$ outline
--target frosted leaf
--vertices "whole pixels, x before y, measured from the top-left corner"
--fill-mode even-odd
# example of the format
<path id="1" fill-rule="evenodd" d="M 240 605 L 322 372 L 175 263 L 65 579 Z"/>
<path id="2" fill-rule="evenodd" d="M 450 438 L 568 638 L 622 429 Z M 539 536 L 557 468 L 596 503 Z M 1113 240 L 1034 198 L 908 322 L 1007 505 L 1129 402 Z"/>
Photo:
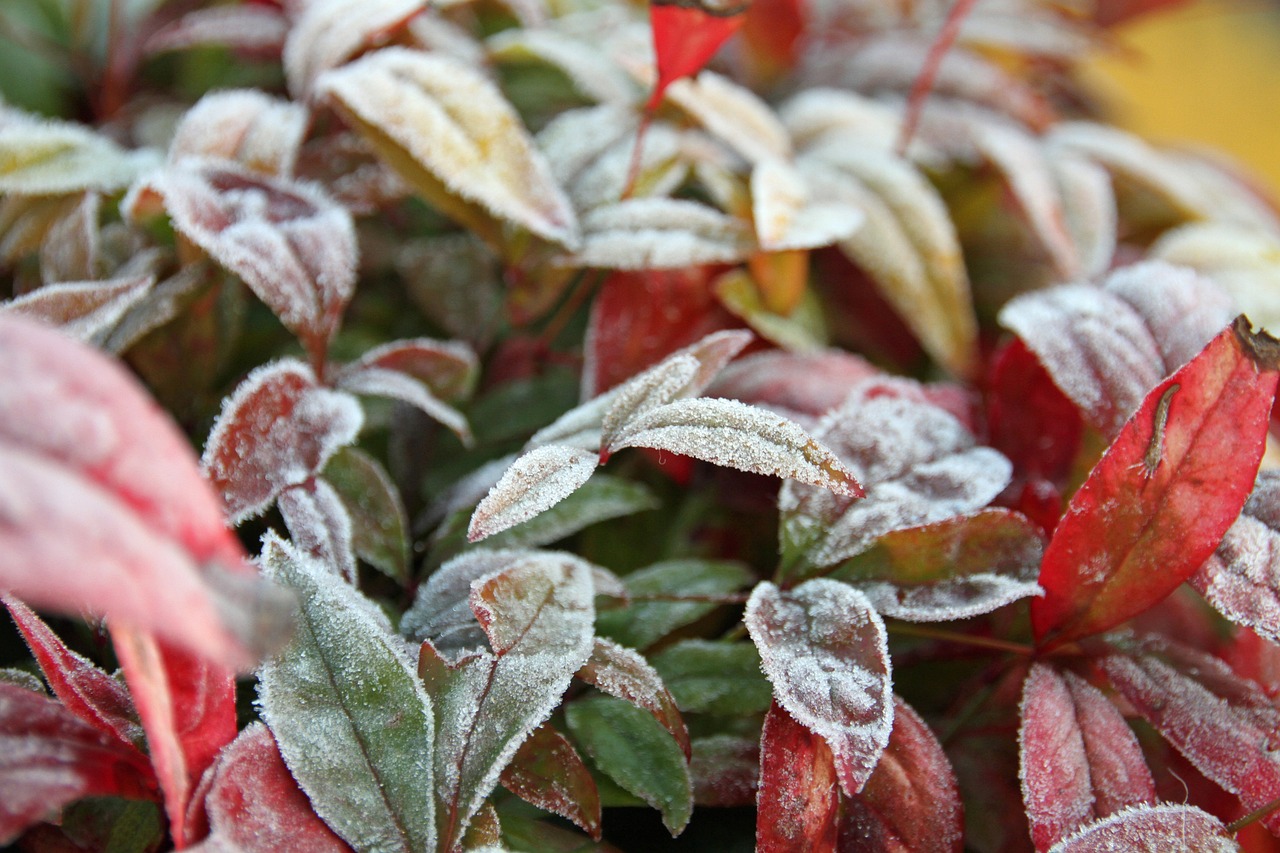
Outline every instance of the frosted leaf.
<path id="1" fill-rule="evenodd" d="M 534 433 L 525 447 L 535 448 L 552 444 L 560 444 L 597 452 L 601 445 L 601 423 L 606 412 L 616 397 L 617 388 L 591 399 L 567 411 L 550 424 Z"/>
<path id="2" fill-rule="evenodd" d="M 261 562 L 264 573 L 297 591 L 301 604 L 299 627 L 292 644 L 258 671 L 258 700 L 261 713 L 277 739 L 282 757 L 319 816 L 354 848 L 372 851 L 416 851 L 436 849 L 435 800 L 423 794 L 434 789 L 432 745 L 436 736 L 432 700 L 404 656 L 402 644 L 368 613 L 369 604 L 356 590 L 319 564 L 270 535 L 265 541 Z"/>
<path id="3" fill-rule="evenodd" d="M 287 177 L 292 174 L 310 119 L 307 109 L 299 104 L 270 97 L 257 90 L 230 90 L 206 94 L 182 116 L 169 147 L 169 160 L 175 163 L 186 157 L 204 157 L 230 160 L 255 171 Z"/>
<path id="4" fill-rule="evenodd" d="M 351 850 L 317 815 L 285 764 L 272 734 L 262 723 L 254 722 L 245 728 L 232 744 L 228 745 L 202 779 L 192 803 L 209 827 L 209 836 L 200 843 L 184 848 L 199 853 L 274 853 L 283 850 L 304 850 L 316 853 L 343 853 Z"/>
<path id="5" fill-rule="evenodd" d="M 721 807 L 749 806 L 755 803 L 760 767 L 759 739 L 725 734 L 698 738 L 693 741 L 693 756 L 689 766 L 693 784 L 695 803 L 700 806 Z"/>
<path id="6" fill-rule="evenodd" d="M 597 102 L 629 104 L 639 95 L 637 88 L 630 78 L 595 44 L 549 29 L 530 29 L 512 28 L 499 33 L 487 40 L 490 57 L 500 63 L 544 62 L 560 70 L 580 93 Z"/>
<path id="7" fill-rule="evenodd" d="M 1133 135 L 1116 128 L 1085 122 L 1060 122 L 1044 138 L 1051 157 L 1061 151 L 1093 161 L 1104 167 L 1115 177 L 1151 191 L 1183 219 L 1209 218 L 1213 206 L 1193 177 L 1172 158 Z"/>
<path id="8" fill-rule="evenodd" d="M 699 365 L 697 359 L 687 354 L 676 354 L 665 359 L 658 364 L 619 386 L 612 396 L 611 404 L 605 412 L 601 424 L 601 448 L 608 452 L 627 428 L 644 414 L 680 398 L 684 389 L 691 383 L 698 371 Z"/>
<path id="9" fill-rule="evenodd" d="M 86 612 L 149 631 L 219 664 L 250 667 L 265 638 L 253 629 L 253 608 L 272 604 L 269 585 L 255 583 L 240 544 L 224 525 L 218 500 L 201 476 L 187 439 L 122 367 L 100 353 L 29 321 L 0 316 L 0 361 L 7 367 L 0 389 L 0 546 L 0 586 L 31 605 L 76 615 Z M 213 565 L 250 581 L 238 596 L 224 594 L 209 581 Z M 287 621 L 286 613 L 267 607 L 265 618 Z"/>
<path id="10" fill-rule="evenodd" d="M 4 121 L 0 121 L 0 194 L 29 195 L 52 195 L 92 190 L 111 193 L 125 188 L 137 177 L 158 165 L 159 153 L 148 149 L 130 151 L 121 148 L 106 137 L 79 125 L 29 117 L 14 110 L 4 110 Z"/>
<path id="11" fill-rule="evenodd" d="M 126 351 L 148 333 L 176 318 L 198 290 L 208 282 L 210 267 L 204 264 L 193 264 L 182 267 L 170 277 L 148 288 L 101 340 L 100 346 L 106 351 L 118 354 Z"/>
<path id="12" fill-rule="evenodd" d="M 1127 806 L 1155 802 L 1154 784 L 1135 736 L 1114 706 L 1095 688 L 1070 673 L 1062 675 L 1044 663 L 1034 664 L 1024 685 L 1020 716 L 1022 721 L 1019 736 L 1022 792 L 1036 849 L 1042 852 L 1097 818 L 1105 817 Z"/>
<path id="13" fill-rule="evenodd" d="M 431 659 L 435 649 L 425 644 L 420 667 L 436 700 L 436 793 L 440 803 L 441 849 L 451 849 L 498 781 L 498 777 L 525 739 L 559 704 L 573 674 L 587 661 L 592 647 L 593 587 L 591 566 L 573 555 L 541 554 L 510 562 L 507 568 L 473 581 L 470 598 L 472 609 L 486 633 L 493 652 L 484 651 L 451 670 Z"/>
<path id="14" fill-rule="evenodd" d="M 0 304 L 0 313 L 30 318 L 56 327 L 65 334 L 87 343 L 94 343 L 105 339 L 119 320 L 145 296 L 154 284 L 153 276 L 141 275 L 102 281 L 50 284 L 17 298 Z"/>
<path id="15" fill-rule="evenodd" d="M 668 730 L 688 758 L 692 755 L 688 732 L 675 701 L 655 669 L 637 652 L 604 639 L 596 637 L 589 661 L 576 674 L 578 678 L 608 694 L 624 700 L 652 714 L 656 720 Z"/>
<path id="16" fill-rule="evenodd" d="M 477 549 L 450 560 L 437 569 L 418 590 L 413 604 L 403 617 L 400 624 L 402 633 L 416 642 L 430 641 L 437 652 L 450 664 L 455 664 L 468 654 L 488 649 L 488 642 L 470 607 L 470 590 L 473 582 L 525 560 L 535 558 L 537 552 Z"/>
<path id="17" fill-rule="evenodd" d="M 1212 606 L 1233 622 L 1250 628 L 1273 641 L 1280 642 L 1280 473 L 1268 470 L 1260 472 L 1253 492 L 1246 503 L 1241 515 L 1228 530 L 1213 557 L 1190 579 L 1190 583 L 1201 592 Z"/>
<path id="18" fill-rule="evenodd" d="M 890 666 L 884 625 L 865 596 L 848 586 L 828 579 L 815 579 L 785 592 L 767 581 L 758 585 L 747 603 L 744 621 L 761 655 L 762 668 L 773 685 L 775 698 L 796 720 L 826 741 L 834 754 L 841 788 L 850 797 L 862 789 L 888 743 L 893 724 Z"/>
<path id="19" fill-rule="evenodd" d="M 492 83 L 471 67 L 449 58 L 398 48 L 386 48 L 323 76 L 317 83 L 317 93 L 335 103 L 389 164 L 395 167 L 429 201 L 500 248 L 505 242 L 488 217 L 489 213 L 555 243 L 574 248 L 578 242 L 576 215 L 512 107 Z M 479 204 L 487 214 L 473 208 Z"/>
<path id="20" fill-rule="evenodd" d="M 1050 848 L 1049 853 L 1111 853 L 1122 850 L 1128 853 L 1233 853 L 1242 849 L 1218 819 L 1194 806 L 1173 804 L 1135 806 L 1095 822 Z"/>
<path id="21" fill-rule="evenodd" d="M 466 447 L 474 441 L 467 419 L 461 412 L 445 403 L 433 394 L 426 384 L 407 374 L 396 370 L 370 366 L 344 370 L 336 379 L 336 387 L 349 393 L 395 399 L 413 406 L 445 426 L 457 436 Z"/>
<path id="22" fill-rule="evenodd" d="M 1076 404 L 1091 423 L 1109 437 L 1115 436 L 1149 391 L 1165 374 L 1159 348 L 1141 315 L 1118 296 L 1092 285 L 1072 284 L 1021 295 L 1007 303 L 998 316 L 1000 324 L 1016 333 L 1051 375 L 1056 385 Z"/>
<path id="23" fill-rule="evenodd" d="M 352 548 L 359 558 L 400 583 L 407 583 L 409 575 L 409 550 L 407 514 L 397 490 L 389 475 L 377 460 L 360 450 L 350 447 L 342 449 L 330 459 L 324 470 L 323 479 L 334 489 L 352 520 Z"/>
<path id="24" fill-rule="evenodd" d="M 1256 180 L 1238 166 L 1215 152 L 1176 148 L 1165 152 L 1176 168 L 1194 180 L 1213 220 L 1235 224 L 1248 229 L 1258 230 L 1275 235 L 1280 233 L 1280 212 L 1273 207 L 1264 192 L 1260 192 Z"/>
<path id="25" fill-rule="evenodd" d="M 656 508 L 660 505 L 654 493 L 643 484 L 598 473 L 558 504 L 523 522 L 490 537 L 487 543 L 488 547 L 501 548 L 529 548 L 542 546 L 561 540 L 597 523 Z"/>
<path id="26" fill-rule="evenodd" d="M 756 802 L 756 849 L 768 851 L 797 850 L 838 850 L 838 825 L 842 803 L 832 751 L 824 741 L 775 702 L 765 717 L 760 738 L 760 761 Z"/>
<path id="27" fill-rule="evenodd" d="M 803 176 L 789 164 L 776 158 L 758 162 L 751 174 L 751 193 L 756 234 L 761 248 L 766 251 L 777 251 L 819 248 L 849 238 L 861 223 L 864 216 L 856 205 L 838 202 L 812 203 Z"/>
<path id="28" fill-rule="evenodd" d="M 866 218 L 862 226 L 839 245 L 844 253 L 874 278 L 879 289 L 931 355 L 954 373 L 965 374 L 973 362 L 977 331 L 968 280 L 955 227 L 938 192 L 916 168 L 889 152 L 832 142 L 810 149 L 798 163 L 817 199 L 842 201 L 861 208 Z"/>
<path id="29" fill-rule="evenodd" d="M 1033 579 L 1023 580 L 993 573 L 976 573 L 960 579 L 943 580 L 924 588 L 912 588 L 886 581 L 869 581 L 852 584 L 865 595 L 879 613 L 887 617 L 917 622 L 937 622 L 968 618 L 991 612 L 1012 602 L 1041 594 L 1042 590 Z"/>
<path id="30" fill-rule="evenodd" d="M 601 836 L 601 805 L 598 790 L 590 771 L 570 741 L 550 724 L 545 723 L 534 730 L 518 750 L 500 776 L 502 786 L 527 802 L 571 820 L 598 841 Z"/>
<path id="31" fill-rule="evenodd" d="M 791 153 L 791 144 L 787 132 L 770 107 L 751 91 L 714 72 L 704 70 L 695 78 L 686 77 L 672 82 L 666 90 L 666 101 L 677 106 L 696 120 L 710 133 L 743 156 L 749 163 L 758 163 L 768 159 L 788 159 Z"/>
<path id="32" fill-rule="evenodd" d="M 652 663 L 677 701 L 684 712 L 736 717 L 765 713 L 772 701 L 771 687 L 761 672 L 759 653 L 753 644 L 740 642 L 734 643 L 692 639 L 679 641 L 653 656 Z"/>
<path id="33" fill-rule="evenodd" d="M 667 451 L 748 472 L 789 478 L 826 489 L 837 495 L 856 498 L 863 494 L 856 479 L 830 450 L 794 423 L 773 413 L 732 400 L 708 398 L 674 401 L 627 421 L 623 431 L 607 449 L 613 451 L 627 447 L 645 447 Z"/>
<path id="34" fill-rule="evenodd" d="M 1256 323 L 1273 331 L 1280 330 L 1280 260 L 1280 237 L 1270 231 L 1217 222 L 1203 222 L 1186 225 L 1166 232 L 1151 246 L 1150 257 L 1189 267 L 1211 278 L 1231 295 L 1242 311 Z"/>
<path id="35" fill-rule="evenodd" d="M 235 6 L 221 6 L 194 10 L 163 26 L 148 37 L 143 46 L 143 52 L 149 55 L 211 45 L 224 45 L 235 50 L 273 56 L 278 56 L 283 48 L 289 27 L 286 17 L 280 10 L 271 7 L 254 4 Z"/>
<path id="36" fill-rule="evenodd" d="M 572 258 L 576 265 L 629 270 L 674 268 L 707 263 L 730 263 L 744 260 L 752 251 L 754 241 L 745 222 L 693 201 L 665 198 L 636 198 L 596 208 L 585 216 L 583 222 L 584 235 L 582 249 Z"/>
<path id="37" fill-rule="evenodd" d="M 256 174 L 224 162 L 187 161 L 150 175 L 141 187 L 135 187 L 123 207 L 133 208 L 144 190 L 161 194 L 175 228 L 223 266 L 235 273 L 312 352 L 327 345 L 353 292 L 356 275 L 357 248 L 351 214 L 313 185 Z"/>
<path id="38" fill-rule="evenodd" d="M 734 562 L 686 559 L 675 559 L 654 564 L 627 574 L 624 581 L 626 595 L 632 599 L 624 608 L 601 611 L 597 618 L 597 632 L 628 646 L 645 649 L 676 629 L 693 623 L 714 610 L 718 605 L 714 602 L 667 600 L 662 598 L 727 595 L 747 587 L 755 577 L 743 565 Z"/>
<path id="39" fill-rule="evenodd" d="M 229 521 L 234 525 L 263 511 L 284 489 L 302 483 L 319 472 L 335 451 L 353 442 L 364 420 L 358 402 L 348 394 L 321 387 L 308 366 L 293 360 L 284 360 L 257 367 L 226 400 L 208 438 L 201 464 L 208 479 L 222 493 Z"/>
<path id="40" fill-rule="evenodd" d="M 1053 175 L 1061 202 L 1066 228 L 1079 254 L 1081 276 L 1089 280 L 1099 276 L 1110 268 L 1117 244 L 1118 213 L 1110 176 L 1102 167 L 1091 161 L 1071 154 L 1056 153 L 1046 159 Z"/>
<path id="41" fill-rule="evenodd" d="M 37 196 L 0 195 L 0 260 L 11 266 L 15 265 L 27 255 L 40 249 L 50 230 L 60 221 L 75 211 L 77 205 L 74 195 Z"/>
<path id="42" fill-rule="evenodd" d="M 102 196 L 95 192 L 87 192 L 74 209 L 51 225 L 41 242 L 39 260 L 41 279 L 45 285 L 63 282 L 95 281 L 104 277 L 108 265 L 103 256 L 102 236 L 100 227 Z M 135 266 L 131 263 L 128 271 L 139 274 L 146 271 L 144 267 Z M 125 269 L 116 269 L 113 274 L 118 278 L 123 276 Z"/>
<path id="43" fill-rule="evenodd" d="M 468 540 L 474 542 L 527 520 L 558 503 L 586 482 L 598 465 L 598 454 L 567 445 L 549 444 L 528 451 L 516 459 L 476 508 L 468 529 Z"/>
<path id="44" fill-rule="evenodd" d="M 469 234 L 453 234 L 410 241 L 401 248 L 395 259 L 396 267 L 406 285 L 409 295 L 429 319 L 453 337 L 466 341 L 478 350 L 486 350 L 497 336 L 502 320 L 502 298 L 505 291 L 500 278 L 498 259 L 480 240 Z"/>
<path id="45" fill-rule="evenodd" d="M 1050 163 L 1051 159 L 1035 137 L 1015 126 L 992 122 L 974 124 L 974 141 L 980 151 L 1001 173 L 1029 226 L 1052 260 L 1058 280 L 1073 280 L 1084 272 L 1083 258 L 1067 227 L 1065 211 Z"/>
<path id="46" fill-rule="evenodd" d="M 485 46 L 478 36 L 465 26 L 441 15 L 422 14 L 408 20 L 407 31 L 412 44 L 432 53 L 445 54 L 477 68 L 485 65 L 487 61 Z M 442 10 L 452 4 L 446 2 L 436 4 L 434 8 Z"/>
<path id="47" fill-rule="evenodd" d="M 277 498 L 277 504 L 289 533 L 293 547 L 354 584 L 356 580 L 356 568 L 352 540 L 353 534 L 351 517 L 341 499 L 331 485 L 320 477 L 307 483 L 288 488 Z"/>
<path id="48" fill-rule="evenodd" d="M 813 353 L 796 353 L 774 350 L 752 354 L 737 360 L 725 367 L 708 389 L 708 396 L 733 398 L 770 409 L 807 427 L 815 425 L 818 417 L 842 403 L 855 384 L 879 373 L 878 369 L 860 356 L 840 350 L 824 350 Z"/>
<path id="49" fill-rule="evenodd" d="M 837 138 L 887 150 L 893 149 L 900 134 L 900 113 L 888 104 L 845 90 L 816 87 L 806 89 L 788 100 L 778 109 L 779 115 L 796 146 L 802 150 Z"/>
<path id="50" fill-rule="evenodd" d="M 952 415 L 926 401 L 921 390 L 907 383 L 868 380 L 856 388 L 841 407 L 828 414 L 815 430 L 815 435 L 829 447 L 865 489 L 865 499 L 855 502 L 796 483 L 785 483 L 779 495 L 784 553 L 815 568 L 836 564 L 864 552 L 881 536 L 895 530 L 931 523 L 977 510 L 995 498 L 1011 480 L 1012 464 L 995 449 L 977 446 L 973 435 Z"/>
<path id="51" fill-rule="evenodd" d="M 380 46 L 393 40 L 397 31 L 425 7 L 425 0 L 362 0 L 357 4 L 347 0 L 308 0 L 294 20 L 283 49 L 283 65 L 289 90 L 295 100 L 304 101 L 312 95 L 318 78 L 325 72 L 339 67 L 367 49 Z"/>
<path id="52" fill-rule="evenodd" d="M 769 306 L 769 297 L 747 268 L 738 268 L 719 275 L 712 283 L 715 296 L 725 310 L 737 317 L 766 341 L 791 352 L 808 353 L 821 349 L 827 343 L 827 325 L 822 304 L 812 292 L 800 292 L 795 306 Z M 786 255 L 773 256 L 759 255 L 760 262 L 767 267 L 777 265 L 780 272 L 793 261 Z"/>

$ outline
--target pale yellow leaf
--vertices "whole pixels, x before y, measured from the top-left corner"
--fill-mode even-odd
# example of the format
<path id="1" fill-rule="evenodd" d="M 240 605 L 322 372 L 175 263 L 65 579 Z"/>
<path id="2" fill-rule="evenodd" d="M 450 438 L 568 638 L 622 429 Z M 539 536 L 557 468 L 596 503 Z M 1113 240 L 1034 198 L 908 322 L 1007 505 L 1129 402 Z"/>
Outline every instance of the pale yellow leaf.
<path id="1" fill-rule="evenodd" d="M 695 78 L 683 78 L 672 83 L 666 93 L 666 99 L 679 107 L 697 121 L 710 133 L 753 163 L 770 158 L 788 159 L 792 150 L 791 141 L 785 128 L 769 106 L 751 91 L 713 72 L 704 71 Z"/>
<path id="2" fill-rule="evenodd" d="M 1230 293 L 1237 305 L 1254 323 L 1265 327 L 1274 334 L 1280 332 L 1280 235 L 1265 230 L 1227 223 L 1206 222 L 1190 224 L 1166 233 L 1151 248 L 1151 257 L 1190 267 L 1211 278 Z"/>
<path id="3" fill-rule="evenodd" d="M 290 92 L 299 101 L 312 95 L 317 79 L 326 71 L 337 68 L 367 49 L 384 45 L 397 30 L 426 6 L 425 0 L 308 0 L 290 30 L 283 50 L 283 64 Z"/>
<path id="4" fill-rule="evenodd" d="M 696 202 L 665 198 L 646 198 L 629 200 L 597 208 L 584 218 L 583 225 L 585 233 L 582 250 L 573 258 L 577 265 L 629 270 L 675 268 L 704 263 L 728 263 L 744 260 L 754 248 L 754 241 L 746 223 Z"/>
<path id="5" fill-rule="evenodd" d="M 789 163 L 774 158 L 759 162 L 751 172 L 751 186 L 755 231 L 761 248 L 767 251 L 776 251 L 820 248 L 850 237 L 863 221 L 863 214 L 855 205 L 839 201 L 815 202 L 802 174 Z"/>

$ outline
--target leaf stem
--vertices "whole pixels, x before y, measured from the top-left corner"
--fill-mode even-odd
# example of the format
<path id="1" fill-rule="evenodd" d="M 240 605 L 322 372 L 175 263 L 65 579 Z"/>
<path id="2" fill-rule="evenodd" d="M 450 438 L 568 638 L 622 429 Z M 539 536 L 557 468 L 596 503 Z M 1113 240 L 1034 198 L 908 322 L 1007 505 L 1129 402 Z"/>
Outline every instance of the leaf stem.
<path id="1" fill-rule="evenodd" d="M 648 594 L 634 594 L 629 597 L 631 601 L 697 602 L 723 604 L 745 604 L 749 597 L 747 594 L 690 594 L 686 595 L 676 594 L 652 593 Z"/>
<path id="2" fill-rule="evenodd" d="M 1233 834 L 1237 833 L 1249 825 L 1262 819 L 1280 807 L 1280 797 L 1248 814 L 1228 824 L 1226 828 L 1228 832 Z"/>
<path id="3" fill-rule="evenodd" d="M 962 25 L 976 3 L 976 0 L 956 0 L 949 11 L 939 32 L 927 53 L 924 64 L 914 82 L 909 94 L 902 125 L 895 149 L 900 156 L 904 156 L 921 118 L 925 102 L 932 90 L 944 58 L 957 39 Z"/>
<path id="4" fill-rule="evenodd" d="M 904 636 L 912 636 L 1000 651 L 1024 657 L 1033 657 L 1037 652 L 1032 646 L 991 637 L 978 636 L 911 623 L 894 622 L 886 625 L 889 633 Z"/>

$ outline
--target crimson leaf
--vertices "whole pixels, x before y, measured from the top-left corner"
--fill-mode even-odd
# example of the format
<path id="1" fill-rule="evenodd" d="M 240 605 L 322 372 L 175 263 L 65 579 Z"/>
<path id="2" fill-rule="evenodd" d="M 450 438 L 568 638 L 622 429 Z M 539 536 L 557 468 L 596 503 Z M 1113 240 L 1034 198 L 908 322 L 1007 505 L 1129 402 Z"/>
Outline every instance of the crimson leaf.
<path id="1" fill-rule="evenodd" d="M 833 756 L 825 741 L 787 713 L 784 707 L 775 702 L 766 717 L 761 736 L 760 759 L 760 784 L 757 796 L 756 849 L 762 853 L 778 853 L 836 849 L 837 819 L 840 802 Z"/>

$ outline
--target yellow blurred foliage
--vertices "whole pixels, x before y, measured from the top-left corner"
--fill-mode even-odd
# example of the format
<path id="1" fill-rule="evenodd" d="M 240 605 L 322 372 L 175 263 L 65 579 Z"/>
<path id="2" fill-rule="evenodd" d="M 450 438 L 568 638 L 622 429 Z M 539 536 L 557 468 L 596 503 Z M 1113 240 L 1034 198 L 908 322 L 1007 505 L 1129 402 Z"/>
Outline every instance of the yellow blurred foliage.
<path id="1" fill-rule="evenodd" d="M 1161 143 L 1207 145 L 1229 154 L 1262 178 L 1275 197 L 1280 197 L 1280 4 L 1272 0 L 1197 0 L 1174 10 L 1154 13 L 1117 29 L 1120 50 L 1094 60 L 1086 71 L 1112 107 L 1112 119 L 1151 140 Z"/>

